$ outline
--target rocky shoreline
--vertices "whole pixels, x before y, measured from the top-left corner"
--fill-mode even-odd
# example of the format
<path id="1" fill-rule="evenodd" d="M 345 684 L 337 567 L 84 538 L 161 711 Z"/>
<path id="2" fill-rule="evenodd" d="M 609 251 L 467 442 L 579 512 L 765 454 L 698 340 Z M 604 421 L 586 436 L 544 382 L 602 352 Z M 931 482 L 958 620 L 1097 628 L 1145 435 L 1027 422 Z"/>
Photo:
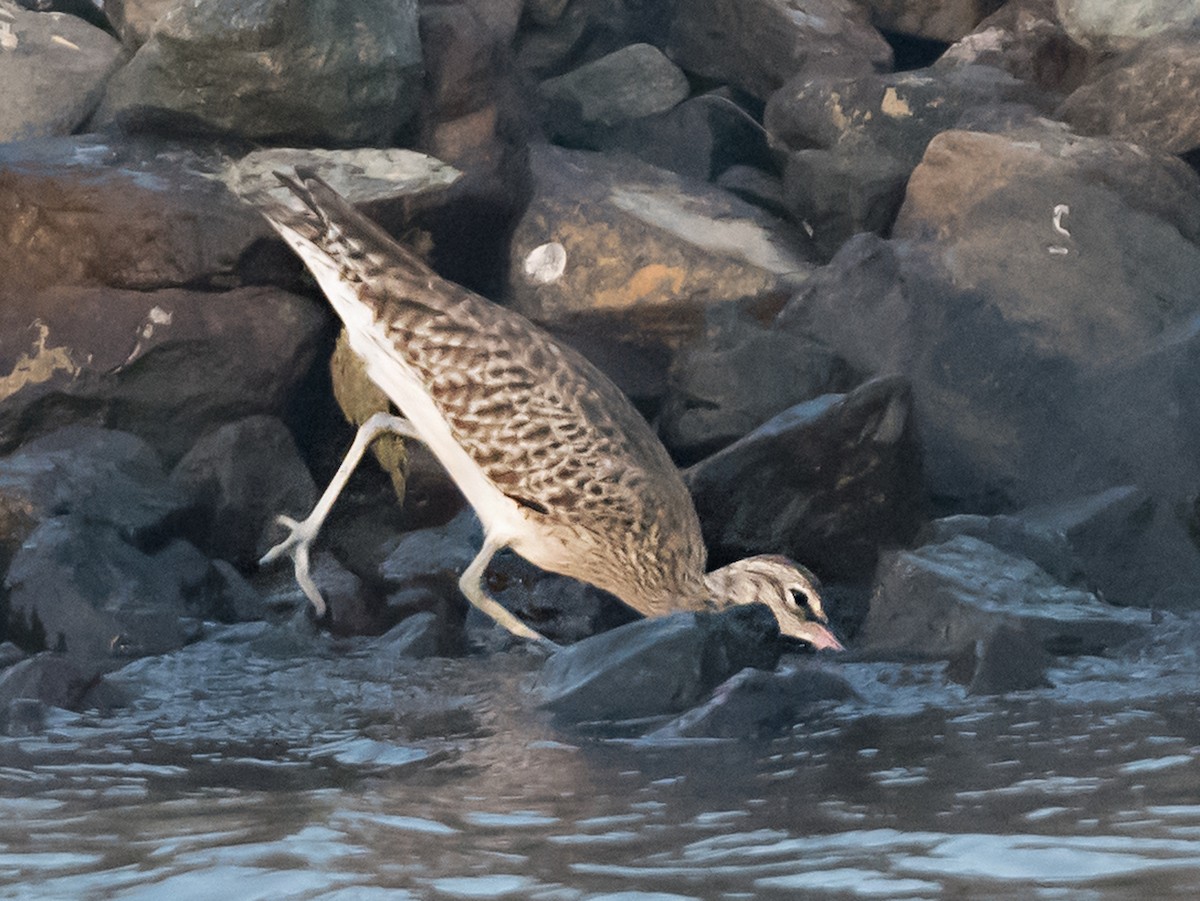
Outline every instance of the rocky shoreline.
<path id="1" fill-rule="evenodd" d="M 115 670 L 207 638 L 215 625 L 268 620 L 283 630 L 312 630 L 289 570 L 260 571 L 255 562 L 278 537 L 275 514 L 304 515 L 371 405 L 336 349 L 335 320 L 299 264 L 240 195 L 296 160 L 318 165 L 387 229 L 420 247 L 443 274 L 519 311 L 581 350 L 633 397 L 684 471 L 715 566 L 749 553 L 784 553 L 811 566 L 828 586 L 830 611 L 851 655 L 809 657 L 748 610 L 640 621 L 612 597 L 502 556 L 487 576 L 496 598 L 568 648 L 539 666 L 539 702 L 564 722 L 637 721 L 660 734 L 693 736 L 788 725 L 810 704 L 853 696 L 838 659 L 944 664 L 944 679 L 980 695 L 1039 688 L 1066 657 L 1140 655 L 1162 626 L 1200 608 L 1200 190 L 1191 70 L 1200 58 L 1200 11 L 1130 20 L 1101 0 L 876 0 L 503 0 L 496 2 L 28 2 L 0 1 L 0 84 L 18 86 L 0 102 L 0 718 L 6 731 L 32 729 L 50 707 L 111 709 L 131 700 Z M 356 476 L 321 542 L 314 573 L 331 605 L 329 632 L 412 658 L 503 652 L 512 646 L 458 596 L 457 577 L 478 546 L 478 524 L 422 448 L 393 449 Z"/>

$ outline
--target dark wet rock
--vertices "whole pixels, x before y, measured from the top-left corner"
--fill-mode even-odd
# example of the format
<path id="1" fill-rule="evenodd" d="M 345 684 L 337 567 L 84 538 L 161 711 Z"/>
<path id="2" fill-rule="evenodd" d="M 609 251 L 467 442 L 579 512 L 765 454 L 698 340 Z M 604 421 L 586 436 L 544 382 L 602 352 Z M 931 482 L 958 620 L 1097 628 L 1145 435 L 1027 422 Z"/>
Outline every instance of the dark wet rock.
<path id="1" fill-rule="evenodd" d="M 1200 23 L 1200 14 L 1192 0 L 1140 0 L 1136 4 L 1121 0 L 1056 0 L 1056 12 L 1064 27 L 1074 40 L 1093 50 L 1107 52 L 1126 50 L 1144 40 L 1168 30 L 1193 28 Z"/>
<path id="2" fill-rule="evenodd" d="M 145 545 L 157 543 L 184 507 L 184 497 L 168 482 L 158 455 L 142 440 L 128 433 L 85 426 L 67 426 L 23 445 L 16 453 L 0 460 L 0 564 L 5 565 L 40 524 L 55 516 L 71 515 L 90 522 L 106 524 L 131 541 Z"/>
<path id="3" fill-rule="evenodd" d="M 934 545 L 944 543 L 958 536 L 968 536 L 979 540 L 1005 553 L 1031 561 L 1061 584 L 1082 588 L 1090 587 L 1085 570 L 1064 529 L 1040 520 L 1030 510 L 1013 515 L 988 516 L 965 514 L 955 515 L 934 520 L 923 529 L 917 540 L 918 545 Z"/>
<path id="4" fill-rule="evenodd" d="M 220 621 L 231 622 L 260 620 L 266 615 L 267 608 L 263 598 L 233 565 L 224 560 L 212 560 L 211 569 L 208 574 L 208 584 L 215 599 L 206 606 L 214 611 L 214 617 Z"/>
<path id="5" fill-rule="evenodd" d="M 846 364 L 821 343 L 761 324 L 736 310 L 720 308 L 708 312 L 704 337 L 692 340 L 674 356 L 669 373 L 668 390 L 658 422 L 660 436 L 678 460 L 692 462 L 737 440 L 785 409 L 820 395 L 849 389 L 854 375 Z"/>
<path id="6" fill-rule="evenodd" d="M 911 407 L 911 392 L 902 378 L 875 379 L 846 395 L 827 395 L 786 410 L 734 444 L 689 468 L 684 474 L 699 514 L 713 565 L 758 553 L 781 553 L 802 561 L 827 578 L 861 580 L 868 577 L 881 547 L 905 543 L 915 532 L 921 516 L 921 471 Z"/>
<path id="7" fill-rule="evenodd" d="M 1040 93 L 1001 70 L 986 66 L 966 66 L 952 69 L 929 69 L 854 78 L 831 77 L 795 77 L 770 97 L 764 116 L 766 130 L 790 148 L 784 176 L 785 200 L 793 216 L 810 226 L 816 244 L 830 255 L 857 231 L 887 231 L 903 202 L 907 179 L 919 162 L 931 138 L 955 125 L 965 113 L 979 114 L 980 108 L 1000 104 L 1037 102 Z"/>
<path id="8" fill-rule="evenodd" d="M 1070 38 L 1056 15 L 1054 0 L 1011 0 L 951 46 L 934 64 L 935 69 L 980 65 L 1001 69 L 1019 80 L 1036 86 L 1049 94 L 1063 96 L 1076 88 L 1090 65 L 1092 55 Z"/>
<path id="9" fill-rule="evenodd" d="M 510 291 L 514 307 L 536 321 L 558 327 L 601 332 L 650 344 L 676 341 L 698 326 L 703 307 L 729 301 L 770 297 L 802 279 L 809 266 L 794 249 L 792 228 L 726 193 L 627 158 L 541 146 L 530 151 L 536 191 L 516 229 L 512 245 Z"/>
<path id="10" fill-rule="evenodd" d="M 794 660 L 783 664 L 774 671 L 750 668 L 740 671 L 715 689 L 712 698 L 645 736 L 651 741 L 681 738 L 717 738 L 741 740 L 769 737 L 791 728 L 816 706 L 850 700 L 857 697 L 853 687 L 833 669 L 816 662 Z"/>
<path id="11" fill-rule="evenodd" d="M 265 534 L 280 513 L 303 520 L 317 499 L 316 487 L 288 429 L 276 418 L 258 415 L 224 425 L 199 440 L 184 456 L 171 473 L 171 482 L 187 500 L 189 509 L 182 525 L 185 536 L 209 555 L 229 561 L 242 570 L 249 570 L 269 547 Z"/>
<path id="12" fill-rule="evenodd" d="M 380 568 L 380 576 L 390 588 L 399 589 L 419 585 L 429 586 L 443 592 L 457 591 L 458 578 L 471 562 L 482 543 L 482 530 L 474 513 L 465 509 L 443 526 L 416 530 L 401 536 L 394 549 Z"/>
<path id="13" fill-rule="evenodd" d="M 100 678 L 100 673 L 96 668 L 81 664 L 73 658 L 55 652 L 43 652 L 30 657 L 5 670 L 0 676 L 0 711 L 9 710 L 9 728 L 15 725 L 12 720 L 13 703 L 20 700 L 35 701 L 48 706 L 72 710 L 77 709 L 88 691 Z M 22 719 L 27 719 L 27 713 L 18 713 Z"/>
<path id="14" fill-rule="evenodd" d="M 863 7 L 845 0 L 679 0 L 671 28 L 666 52 L 686 71 L 702 77 L 729 83 L 764 101 L 790 77 L 826 73 L 857 76 L 891 67 L 892 51 L 880 34 L 870 25 Z"/>
<path id="15" fill-rule="evenodd" d="M 42 625 L 48 647 L 62 649 L 78 665 L 110 670 L 129 658 L 159 653 L 179 647 L 196 636 L 198 624 L 187 594 L 195 587 L 194 557 L 177 569 L 181 559 L 173 549 L 158 555 L 147 554 L 125 541 L 113 527 L 73 517 L 57 517 L 46 520 L 31 534 L 14 557 L 5 580 L 11 613 L 36 618 Z"/>
<path id="16" fill-rule="evenodd" d="M 446 654 L 450 650 L 446 647 L 444 630 L 437 614 L 426 611 L 408 617 L 371 642 L 369 651 L 373 665 L 388 666 L 398 669 L 407 661 Z"/>
<path id="17" fill-rule="evenodd" d="M 882 556 L 869 612 L 857 644 L 861 650 L 930 659 L 949 659 L 961 656 L 1002 626 L 1015 628 L 1051 654 L 1102 653 L 1141 636 L 1152 625 L 1149 613 L 1104 605 L 1090 591 L 1062 584 L 1030 559 L 1005 552 L 977 538 L 961 535 L 939 544 L 928 545 L 912 551 L 894 551 Z"/>
<path id="18" fill-rule="evenodd" d="M 699 703 L 713 688 L 746 666 L 774 669 L 783 647 L 774 618 L 767 608 L 757 605 L 714 614 L 684 613 L 633 622 L 555 652 L 542 667 L 537 688 L 543 706 L 565 721 L 630 720 L 678 713 Z"/>
<path id="19" fill-rule="evenodd" d="M 537 79 L 560 75 L 579 64 L 600 58 L 632 43 L 647 43 L 657 47 L 663 47 L 673 10 L 674 3 L 640 2 L 629 3 L 624 0 L 573 0 L 565 4 L 556 0 L 525 5 L 530 19 L 521 29 L 518 38 L 516 61 L 522 71 Z"/>
<path id="20" fill-rule="evenodd" d="M 542 81 L 539 92 L 546 105 L 544 121 L 546 131 L 554 140 L 578 146 L 597 147 L 605 131 L 631 121 L 666 112 L 688 96 L 689 86 L 684 73 L 656 48 L 648 44 L 633 44 L 556 77 Z"/>
<path id="21" fill-rule="evenodd" d="M 569 4 L 569 0 L 525 0 L 525 10 L 535 24 L 542 26 L 549 26 L 555 24 L 562 15 L 565 9 Z"/>
<path id="22" fill-rule="evenodd" d="M 749 165 L 734 164 L 723 170 L 714 181 L 716 185 L 757 206 L 776 216 L 785 217 L 789 214 L 782 180 L 769 172 Z"/>
<path id="23" fill-rule="evenodd" d="M 107 80 L 121 62 L 121 45 L 104 31 L 73 16 L 57 13 L 29 12 L 12 3 L 0 3 L 0 84 L 4 84 L 5 98 L 0 110 L 0 143 L 70 133 L 83 124 L 99 103 Z"/>
<path id="24" fill-rule="evenodd" d="M 136 48 L 147 40 L 154 25 L 177 0 L 104 0 L 104 12 L 123 42 L 129 47 Z"/>
<path id="25" fill-rule="evenodd" d="M 10 701 L 6 710 L 0 710 L 0 734 L 11 736 L 27 736 L 37 734 L 44 730 L 46 723 L 47 705 L 37 699 L 19 698 Z"/>
<path id="26" fill-rule="evenodd" d="M 175 290 L 143 291 L 60 286 L 0 306 L 0 427 L 0 448 L 9 448 L 67 422 L 82 421 L 135 433 L 171 461 L 183 455 L 203 435 L 225 423 L 256 413 L 282 413 L 296 385 L 305 377 L 325 328 L 326 314 L 314 301 L 271 288 L 247 288 L 221 292 Z"/>
<path id="27" fill-rule="evenodd" d="M 865 5 L 870 9 L 872 23 L 881 30 L 936 41 L 952 42 L 971 31 L 984 17 L 992 13 L 1003 4 L 1005 0 L 869 0 Z"/>
<path id="28" fill-rule="evenodd" d="M 111 79 L 96 119 L 99 123 L 118 122 L 127 127 L 166 126 L 180 131 L 234 134 L 247 139 L 347 146 L 390 143 L 413 115 L 421 83 L 422 66 L 416 3 L 344 6 L 334 1 L 272 0 L 248 6 L 236 0 L 200 4 L 176 3 L 160 18 L 132 61 Z"/>
<path id="29" fill-rule="evenodd" d="M 598 149 L 628 153 L 647 163 L 692 179 L 710 181 L 729 167 L 740 164 L 772 166 L 772 157 L 762 128 L 752 116 L 736 102 L 733 92 L 726 88 L 720 88 L 683 101 L 666 112 L 627 122 L 597 135 L 594 144 Z"/>
<path id="30" fill-rule="evenodd" d="M 141 290 L 182 286 L 227 287 L 235 281 L 239 261 L 252 245 L 272 233 L 259 213 L 244 204 L 219 182 L 199 174 L 219 166 L 217 158 L 205 148 L 193 149 L 179 143 L 87 134 L 0 145 L 0 209 L 22 211 L 0 235 L 0 269 L 8 275 L 0 289 L 0 298 L 17 297 L 55 285 L 104 285 Z"/>
<path id="31" fill-rule="evenodd" d="M 26 652 L 11 641 L 6 640 L 0 643 L 0 669 L 6 669 L 18 662 L 26 657 Z M 7 627 L 7 623 L 3 624 Z"/>
<path id="32" fill-rule="evenodd" d="M 967 687 L 968 695 L 989 695 L 1051 687 L 1046 671 L 1054 664 L 1054 659 L 1037 638 L 1018 628 L 1003 624 L 966 648 L 962 654 L 950 660 L 947 669 L 947 677 Z"/>
<path id="33" fill-rule="evenodd" d="M 1097 66 L 1059 108 L 1054 116 L 1069 123 L 1075 131 L 1089 135 L 1105 135 L 1177 155 L 1200 148 L 1200 40 L 1200 29 L 1151 37 L 1128 51 Z"/>

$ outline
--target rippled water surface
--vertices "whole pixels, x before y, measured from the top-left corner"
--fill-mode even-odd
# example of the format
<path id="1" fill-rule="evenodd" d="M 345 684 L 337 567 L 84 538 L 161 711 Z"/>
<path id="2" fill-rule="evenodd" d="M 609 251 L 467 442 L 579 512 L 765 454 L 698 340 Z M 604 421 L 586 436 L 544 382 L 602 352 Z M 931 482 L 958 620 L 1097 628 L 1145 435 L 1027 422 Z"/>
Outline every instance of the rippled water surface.
<path id="1" fill-rule="evenodd" d="M 138 700 L 113 714 L 57 715 L 36 735 L 0 738 L 0 897 L 11 898 L 231 899 L 516 898 L 1122 898 L 1200 897 L 1200 683 L 1194 624 L 1186 624 L 1118 662 L 1082 657 L 1051 673 L 1057 688 L 997 698 L 968 698 L 934 666 L 852 663 L 841 666 L 863 694 L 859 702 L 821 709 L 784 735 L 769 740 L 661 742 L 592 737 L 555 727 L 529 698 L 538 659 L 522 651 L 472 659 L 400 662 L 374 652 L 368 643 L 293 648 L 275 626 L 240 627 L 171 655 L 137 662 L 116 677 Z"/>

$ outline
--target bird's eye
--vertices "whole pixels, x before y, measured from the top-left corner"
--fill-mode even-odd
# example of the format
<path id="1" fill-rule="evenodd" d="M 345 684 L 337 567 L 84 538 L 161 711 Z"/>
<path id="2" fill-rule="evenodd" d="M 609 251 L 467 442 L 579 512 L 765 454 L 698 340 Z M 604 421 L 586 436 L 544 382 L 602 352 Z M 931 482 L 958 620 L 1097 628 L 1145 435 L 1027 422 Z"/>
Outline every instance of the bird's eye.
<path id="1" fill-rule="evenodd" d="M 787 590 L 787 594 L 792 606 L 798 610 L 806 613 L 811 607 L 811 599 L 808 593 L 802 589 L 791 588 Z"/>

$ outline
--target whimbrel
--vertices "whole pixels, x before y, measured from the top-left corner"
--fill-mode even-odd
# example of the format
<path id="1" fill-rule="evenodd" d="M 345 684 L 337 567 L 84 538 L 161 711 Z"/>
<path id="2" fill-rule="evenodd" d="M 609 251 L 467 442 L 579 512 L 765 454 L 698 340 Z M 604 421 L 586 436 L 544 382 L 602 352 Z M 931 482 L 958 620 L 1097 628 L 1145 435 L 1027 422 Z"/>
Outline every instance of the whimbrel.
<path id="1" fill-rule="evenodd" d="M 275 174 L 304 205 L 298 208 L 261 195 L 256 200 L 267 219 L 309 268 L 347 329 L 351 349 L 364 361 L 366 372 L 402 414 L 378 413 L 361 427 L 343 463 L 310 515 L 302 523 L 280 516 L 291 535 L 264 555 L 264 564 L 290 553 L 298 581 L 320 616 L 326 606 L 309 573 L 309 549 L 330 508 L 371 441 L 388 431 L 426 444 L 476 511 L 485 532 L 483 546 L 460 578 L 460 589 L 469 601 L 517 636 L 545 640 L 485 592 L 482 575 L 494 554 L 507 547 L 544 570 L 563 574 L 605 589 L 646 617 L 760 602 L 772 608 L 782 632 L 821 648 L 841 648 L 828 627 L 814 577 L 804 568 L 777 554 L 751 557 L 705 574 L 706 552 L 696 511 L 680 474 L 659 439 L 621 391 L 589 361 L 523 317 L 443 278 L 363 215 L 314 173 L 298 167 L 295 175 Z"/>

